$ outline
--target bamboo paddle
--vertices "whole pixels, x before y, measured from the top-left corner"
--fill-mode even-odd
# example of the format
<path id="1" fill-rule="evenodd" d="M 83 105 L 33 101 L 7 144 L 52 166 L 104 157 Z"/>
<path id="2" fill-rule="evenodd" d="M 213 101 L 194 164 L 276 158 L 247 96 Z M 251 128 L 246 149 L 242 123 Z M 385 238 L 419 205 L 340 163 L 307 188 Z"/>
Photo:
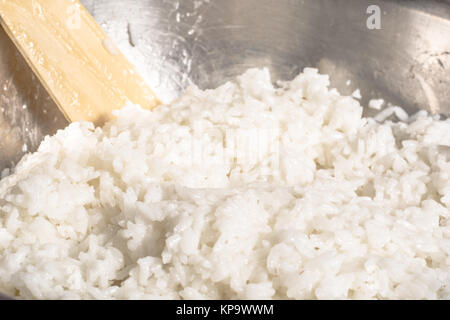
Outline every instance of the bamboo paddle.
<path id="1" fill-rule="evenodd" d="M 153 92 L 139 75 L 135 69 L 119 51 L 98 24 L 78 0 L 0 0 L 0 22 L 59 107 L 69 121 L 88 120 L 99 126 L 112 117 L 112 110 L 121 108 L 129 101 L 148 109 L 160 104 Z"/>

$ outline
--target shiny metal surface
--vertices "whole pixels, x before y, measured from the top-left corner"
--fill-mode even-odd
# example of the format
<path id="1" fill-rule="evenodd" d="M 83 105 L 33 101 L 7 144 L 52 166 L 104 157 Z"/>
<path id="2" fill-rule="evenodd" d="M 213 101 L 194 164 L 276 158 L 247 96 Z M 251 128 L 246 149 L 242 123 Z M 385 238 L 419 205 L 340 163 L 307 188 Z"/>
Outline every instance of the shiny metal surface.
<path id="1" fill-rule="evenodd" d="M 83 0 L 84 4 L 132 62 L 136 64 L 161 99 L 168 101 L 173 98 L 190 83 L 195 83 L 204 88 L 214 87 L 239 74 L 249 67 L 269 66 L 275 79 L 290 79 L 307 66 L 314 66 L 331 75 L 332 84 L 346 95 L 359 87 L 364 98 L 362 104 L 367 104 L 368 99 L 382 97 L 389 102 L 403 106 L 408 110 L 428 109 L 436 113 L 450 114 L 450 2 L 446 0 L 389 1 L 383 0 L 181 0 Z M 4 32 L 0 31 L 0 170 L 9 167 L 21 157 L 25 151 L 34 151 L 43 137 L 66 125 L 66 121 L 33 75 Z M 378 5 L 381 10 L 381 30 L 369 30 L 365 23 L 369 16 L 366 12 L 369 5 Z M 352 80 L 347 87 L 346 80 Z"/>
<path id="2" fill-rule="evenodd" d="M 11 298 L 2 294 L 0 294 L 0 300 L 13 300 Z"/>

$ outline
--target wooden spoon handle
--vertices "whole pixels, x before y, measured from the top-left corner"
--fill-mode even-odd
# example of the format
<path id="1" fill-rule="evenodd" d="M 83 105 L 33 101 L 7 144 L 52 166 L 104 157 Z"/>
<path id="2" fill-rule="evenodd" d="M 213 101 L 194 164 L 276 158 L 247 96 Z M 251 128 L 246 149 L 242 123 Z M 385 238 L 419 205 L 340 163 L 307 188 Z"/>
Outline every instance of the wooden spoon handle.
<path id="1" fill-rule="evenodd" d="M 100 125 L 112 117 L 112 110 L 121 108 L 129 101 L 149 109 L 160 103 L 153 92 L 131 64 L 121 53 L 89 13 L 78 0 L 0 0 L 0 20 L 6 30 L 59 107 L 69 121 L 76 121 L 85 120 Z"/>

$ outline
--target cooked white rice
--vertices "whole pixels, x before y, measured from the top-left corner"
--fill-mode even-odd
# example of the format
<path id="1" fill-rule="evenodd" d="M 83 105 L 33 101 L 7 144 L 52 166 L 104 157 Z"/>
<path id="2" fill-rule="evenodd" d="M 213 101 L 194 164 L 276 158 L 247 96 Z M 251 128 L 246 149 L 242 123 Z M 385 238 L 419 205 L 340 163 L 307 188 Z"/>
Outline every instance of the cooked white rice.
<path id="1" fill-rule="evenodd" d="M 385 101 L 383 100 L 385 99 L 371 99 L 368 104 L 368 107 L 372 109 L 381 110 L 382 107 Z"/>
<path id="2" fill-rule="evenodd" d="M 450 164 L 447 153 L 438 151 L 450 145 L 450 120 L 437 120 L 422 112 L 409 119 L 398 109 L 391 110 L 407 122 L 381 123 L 363 117 L 360 102 L 328 89 L 328 76 L 318 74 L 316 69 L 307 69 L 293 81 L 273 87 L 267 70 L 254 69 L 215 90 L 202 91 L 193 86 L 173 104 L 158 107 L 152 112 L 130 105 L 116 113 L 117 119 L 100 129 L 89 123 L 75 123 L 45 139 L 36 153 L 25 156 L 12 173 L 0 181 L 0 291 L 27 299 L 151 299 L 155 298 L 218 299 L 354 299 L 369 298 L 392 299 L 450 299 Z"/>

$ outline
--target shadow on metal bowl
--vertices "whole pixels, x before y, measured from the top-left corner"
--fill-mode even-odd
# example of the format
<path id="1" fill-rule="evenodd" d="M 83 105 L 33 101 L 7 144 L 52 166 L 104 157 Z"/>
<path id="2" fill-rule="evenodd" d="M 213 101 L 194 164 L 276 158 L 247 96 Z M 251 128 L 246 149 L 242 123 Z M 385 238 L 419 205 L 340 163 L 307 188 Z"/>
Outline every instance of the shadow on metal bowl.
<path id="1" fill-rule="evenodd" d="M 350 94 L 359 87 L 363 97 L 361 104 L 366 106 L 370 98 L 383 98 L 390 103 L 402 106 L 410 113 L 424 108 L 432 113 L 450 115 L 450 0 L 389 1 L 385 0 L 188 0 L 136 0 L 132 1 L 112 0 L 84 0 L 83 3 L 131 61 L 137 65 L 143 75 L 162 100 L 170 101 L 192 82 L 203 88 L 215 87 L 240 74 L 250 67 L 269 67 L 274 79 L 290 80 L 306 66 L 318 67 L 321 72 L 330 74 L 332 85 L 343 94 Z M 44 136 L 66 126 L 66 121 L 1 28 L 0 31 L 0 170 L 13 166 L 25 153 L 36 150 Z M 379 8 L 379 26 L 370 25 L 370 20 Z"/>

